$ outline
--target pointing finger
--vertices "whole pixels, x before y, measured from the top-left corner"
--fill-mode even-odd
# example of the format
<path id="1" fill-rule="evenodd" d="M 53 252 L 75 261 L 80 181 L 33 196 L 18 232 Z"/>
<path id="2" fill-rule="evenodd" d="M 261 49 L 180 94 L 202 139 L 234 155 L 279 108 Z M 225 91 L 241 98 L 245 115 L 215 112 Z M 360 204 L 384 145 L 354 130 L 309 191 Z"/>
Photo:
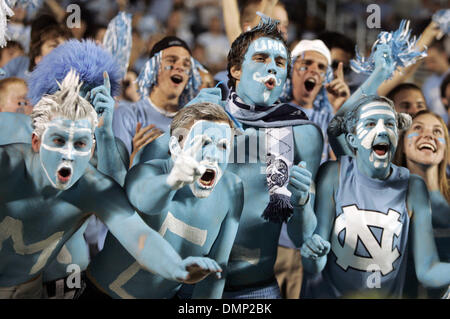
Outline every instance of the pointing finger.
<path id="1" fill-rule="evenodd" d="M 109 76 L 107 72 L 106 71 L 103 73 L 104 81 L 104 85 L 109 95 L 111 95 L 111 88 Z"/>

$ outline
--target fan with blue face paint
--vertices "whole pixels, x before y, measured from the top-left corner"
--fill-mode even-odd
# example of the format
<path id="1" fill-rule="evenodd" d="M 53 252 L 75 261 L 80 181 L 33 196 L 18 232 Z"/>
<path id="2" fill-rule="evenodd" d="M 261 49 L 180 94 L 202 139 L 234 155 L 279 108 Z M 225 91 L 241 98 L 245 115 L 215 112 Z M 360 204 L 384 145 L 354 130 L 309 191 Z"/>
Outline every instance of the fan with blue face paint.
<path id="1" fill-rule="evenodd" d="M 125 187 L 131 203 L 139 210 L 144 221 L 163 236 L 181 256 L 190 255 L 200 255 L 209 257 L 217 261 L 222 269 L 226 270 L 230 253 L 239 224 L 243 202 L 243 184 L 237 176 L 226 170 L 232 142 L 232 125 L 226 114 L 220 106 L 209 103 L 202 103 L 185 108 L 176 115 L 172 123 L 169 145 L 171 158 L 164 160 L 154 160 L 134 166 L 128 173 Z M 103 250 L 93 261 L 88 271 L 89 278 L 93 278 L 92 283 L 103 292 L 114 298 L 172 298 L 184 290 L 179 283 L 171 282 L 140 267 L 129 253 L 110 235 Z M 211 276 L 204 281 L 195 285 L 192 292 L 192 298 L 221 298 L 226 278 L 215 278 Z"/>
<path id="2" fill-rule="evenodd" d="M 183 146 L 181 147 L 176 136 L 172 136 L 169 143 L 169 146 L 176 169 L 171 172 L 168 183 L 177 188 L 183 184 L 179 185 L 178 179 L 180 174 L 187 169 L 184 167 L 192 163 L 194 171 L 199 178 L 189 185 L 194 195 L 199 198 L 203 198 L 208 197 L 222 176 L 228 164 L 228 159 L 231 148 L 231 129 L 229 124 L 201 120 L 196 122 L 190 129 L 183 141 Z"/>
<path id="3" fill-rule="evenodd" d="M 239 82 L 237 85 L 237 93 L 246 104 L 255 105 L 269 106 L 274 104 L 279 97 L 283 89 L 287 74 L 287 68 L 286 64 L 288 59 L 286 47 L 281 41 L 265 37 L 261 37 L 251 43 L 245 55 L 241 71 L 233 71 L 240 74 Z"/>
<path id="4" fill-rule="evenodd" d="M 359 114 L 359 118 L 356 124 L 355 132 L 347 134 L 347 141 L 358 154 L 357 161 L 359 170 L 366 172 L 371 175 L 378 176 L 381 178 L 385 177 L 389 173 L 387 169 L 394 156 L 398 141 L 398 137 L 396 119 L 396 117 L 389 104 L 379 102 L 373 102 L 361 107 Z"/>
<path id="5" fill-rule="evenodd" d="M 97 123 L 97 114 L 89 102 L 79 96 L 80 86 L 78 76 L 72 70 L 66 77 L 55 94 L 44 96 L 34 108 L 32 115 L 34 130 L 31 144 L 11 144 L 0 146 L 0 204 L 2 208 L 0 218 L 0 298 L 39 298 L 42 293 L 41 275 L 46 266 L 54 259 L 65 243 L 78 229 L 89 215 L 95 214 L 106 224 L 110 231 L 143 266 L 170 280 L 191 282 L 203 279 L 207 274 L 221 270 L 215 261 L 205 258 L 188 258 L 183 260 L 161 236 L 147 226 L 130 205 L 122 188 L 110 178 L 102 174 L 88 163 L 93 147 L 93 136 Z"/>
<path id="6" fill-rule="evenodd" d="M 398 142 L 398 131 L 407 129 L 412 123 L 409 115 L 396 113 L 391 101 L 383 97 L 367 96 L 359 100 L 345 116 L 343 130 L 347 141 L 354 153 L 354 158 L 342 155 L 337 162 L 328 162 L 320 168 L 318 175 L 316 207 L 317 227 L 312 237 L 306 240 L 301 249 L 305 271 L 318 277 L 312 281 L 308 280 L 307 290 L 301 292 L 304 297 L 333 298 L 363 296 L 372 292 L 379 298 L 400 297 L 403 289 L 407 258 L 406 249 L 410 244 L 413 255 L 416 273 L 419 281 L 430 287 L 447 286 L 450 281 L 450 263 L 440 263 L 433 236 L 428 190 L 420 176 L 410 174 L 407 169 L 391 164 Z M 375 272 L 377 291 L 371 289 L 375 287 L 373 280 Z"/>
<path id="7" fill-rule="evenodd" d="M 275 103 L 280 95 L 289 70 L 290 55 L 275 22 L 264 17 L 260 25 L 249 31 L 241 34 L 233 43 L 229 56 L 230 73 L 229 77 L 233 91 L 227 101 L 222 101 L 221 92 L 219 88 L 201 90 L 198 96 L 189 103 L 188 107 L 200 102 L 209 102 L 221 105 L 233 103 L 234 97 L 242 107 L 237 112 L 242 117 L 233 119 L 242 129 L 243 135 L 235 137 L 233 157 L 227 167 L 227 171 L 231 171 L 242 179 L 244 190 L 244 205 L 239 229 L 236 235 L 228 264 L 226 281 L 223 298 L 275 298 L 280 296 L 279 288 L 275 280 L 273 271 L 280 232 L 282 224 L 268 221 L 262 215 L 270 203 L 281 203 L 292 216 L 288 222 L 289 234 L 297 246 L 301 245 L 303 236 L 311 234 L 315 226 L 315 220 L 311 209 L 315 194 L 309 192 L 320 162 L 323 145 L 322 135 L 319 128 L 304 118 L 299 119 L 299 112 L 297 108 Z M 284 175 L 283 180 L 287 186 L 283 187 L 291 196 L 285 196 L 288 201 L 272 201 L 268 189 L 268 179 L 273 177 L 281 179 L 266 160 L 266 129 L 284 130 L 292 132 L 292 144 L 288 144 L 295 164 L 290 167 L 290 176 Z M 141 156 L 141 162 L 157 158 L 167 158 L 167 146 L 170 138 L 167 133 L 148 145 Z M 276 120 L 276 126 L 268 128 L 258 126 L 268 124 L 272 120 Z M 267 177 L 266 172 L 274 172 L 273 176 Z M 275 215 L 282 210 L 274 208 Z"/>

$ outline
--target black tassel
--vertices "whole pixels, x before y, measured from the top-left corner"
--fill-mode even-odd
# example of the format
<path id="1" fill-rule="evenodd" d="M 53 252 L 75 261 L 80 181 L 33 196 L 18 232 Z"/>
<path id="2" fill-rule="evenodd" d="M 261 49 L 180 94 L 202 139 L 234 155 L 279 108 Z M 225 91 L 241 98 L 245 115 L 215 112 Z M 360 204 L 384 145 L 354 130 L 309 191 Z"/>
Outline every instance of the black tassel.
<path id="1" fill-rule="evenodd" d="M 285 195 L 279 194 L 270 194 L 270 200 L 262 215 L 263 218 L 271 222 L 276 223 L 288 222 L 287 221 L 293 212 L 293 207 L 290 202 L 290 197 Z"/>

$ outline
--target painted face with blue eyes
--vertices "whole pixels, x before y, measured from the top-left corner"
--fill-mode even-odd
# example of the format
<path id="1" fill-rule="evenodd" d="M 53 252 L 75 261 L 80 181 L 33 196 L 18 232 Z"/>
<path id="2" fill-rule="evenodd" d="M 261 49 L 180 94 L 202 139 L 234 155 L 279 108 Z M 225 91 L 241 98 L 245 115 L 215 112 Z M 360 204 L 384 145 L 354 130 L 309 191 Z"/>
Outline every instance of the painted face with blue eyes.
<path id="1" fill-rule="evenodd" d="M 46 175 L 53 187 L 62 190 L 68 189 L 83 175 L 85 171 L 91 156 L 91 150 L 93 146 L 92 128 L 90 122 L 86 119 L 74 121 L 61 117 L 57 117 L 48 123 L 47 127 L 41 137 L 40 154 L 41 164 Z"/>
<path id="2" fill-rule="evenodd" d="M 352 147 L 356 149 L 356 157 L 359 167 L 361 168 L 371 176 L 380 177 L 386 177 L 389 172 L 390 164 L 397 148 L 398 140 L 398 133 L 396 117 L 389 105 L 382 102 L 370 102 L 359 109 L 359 118 L 356 126 L 356 130 L 355 134 L 348 134 L 348 140 Z"/>
<path id="3" fill-rule="evenodd" d="M 253 105 L 269 106 L 274 104 L 281 94 L 287 77 L 287 68 L 288 54 L 285 46 L 282 41 L 277 40 L 265 37 L 262 37 L 255 40 L 250 44 L 241 67 L 240 76 L 237 86 L 237 94 L 246 104 Z"/>
<path id="4" fill-rule="evenodd" d="M 194 159 L 206 168 L 205 172 L 197 181 L 189 185 L 194 195 L 199 198 L 204 198 L 209 196 L 222 176 L 228 164 L 231 149 L 232 133 L 230 125 L 224 122 L 214 122 L 201 120 L 194 123 L 184 141 L 183 150 L 186 154 L 193 147 L 198 139 L 202 139 L 202 144 L 201 148 L 194 152 Z"/>

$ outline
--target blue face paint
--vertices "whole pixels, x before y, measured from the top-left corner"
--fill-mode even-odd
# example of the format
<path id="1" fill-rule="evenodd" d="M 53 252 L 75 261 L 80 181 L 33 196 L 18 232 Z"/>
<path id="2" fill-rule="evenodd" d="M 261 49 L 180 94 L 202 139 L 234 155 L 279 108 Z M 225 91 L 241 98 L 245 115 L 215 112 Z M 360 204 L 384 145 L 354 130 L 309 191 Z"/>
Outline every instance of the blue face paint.
<path id="1" fill-rule="evenodd" d="M 409 139 L 412 139 L 413 137 L 417 137 L 420 135 L 418 133 L 414 132 L 415 133 L 411 133 L 407 135 L 408 140 Z"/>
<path id="2" fill-rule="evenodd" d="M 445 139 L 441 137 L 440 137 L 438 138 L 437 138 L 439 142 L 445 145 L 446 143 Z"/>
<path id="3" fill-rule="evenodd" d="M 378 176 L 377 172 L 384 171 L 389 168 L 398 143 L 398 132 L 395 114 L 388 105 L 378 102 L 373 102 L 362 106 L 359 112 L 359 119 L 356 128 L 355 141 L 353 146 L 357 151 L 357 160 L 359 165 L 372 176 Z"/>
<path id="4" fill-rule="evenodd" d="M 91 157 L 91 149 L 93 145 L 92 129 L 89 121 L 85 119 L 74 121 L 58 117 L 49 122 L 41 138 L 40 155 L 41 164 L 47 177 L 51 183 L 53 187 L 62 190 L 69 189 L 84 173 Z"/>
<path id="5" fill-rule="evenodd" d="M 284 45 L 281 41 L 276 40 L 265 37 L 261 37 L 251 43 L 245 55 L 242 65 L 242 70 L 240 80 L 237 86 L 237 94 L 246 104 L 255 105 L 269 106 L 274 104 L 281 94 L 287 77 L 287 59 L 288 61 L 287 51 Z M 284 60 L 282 64 L 280 58 Z"/>
<path id="6" fill-rule="evenodd" d="M 222 176 L 228 164 L 228 160 L 231 149 L 231 140 L 232 134 L 229 124 L 222 122 L 214 122 L 201 120 L 194 123 L 186 137 L 183 148 L 186 153 L 195 143 L 199 139 L 203 140 L 202 146 L 199 150 L 195 152 L 194 157 L 199 163 L 206 167 L 206 172 L 197 181 L 190 185 L 191 190 L 195 196 L 203 198 L 209 196 L 212 191 Z"/>

